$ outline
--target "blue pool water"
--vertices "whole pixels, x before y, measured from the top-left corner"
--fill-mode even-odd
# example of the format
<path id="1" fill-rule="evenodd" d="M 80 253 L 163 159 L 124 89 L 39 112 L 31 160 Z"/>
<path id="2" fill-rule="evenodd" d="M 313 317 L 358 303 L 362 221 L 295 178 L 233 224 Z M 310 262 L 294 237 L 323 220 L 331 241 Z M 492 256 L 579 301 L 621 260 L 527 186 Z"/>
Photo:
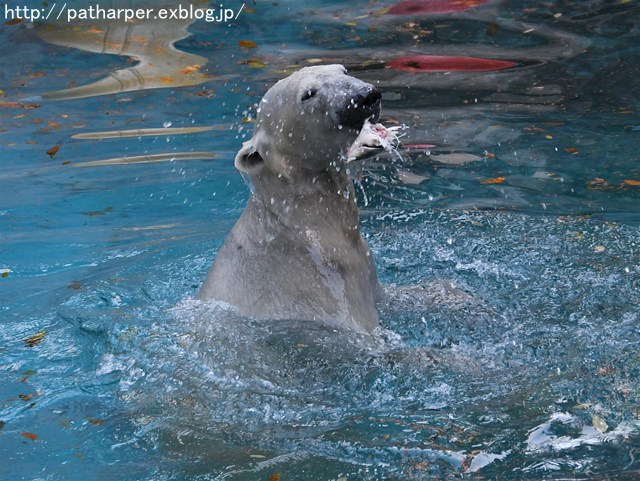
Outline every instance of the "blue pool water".
<path id="1" fill-rule="evenodd" d="M 450 13 L 390 13 L 391 1 L 280 2 L 228 2 L 238 17 L 225 23 L 178 21 L 11 22 L 6 15 L 0 28 L 0 460 L 0 480 L 209 480 L 638 479 L 640 475 L 640 102 L 640 2 L 635 0 L 411 2 L 425 9 L 448 5 Z M 238 316 L 224 306 L 192 300 L 217 251 L 244 206 L 249 189 L 233 167 L 233 156 L 251 131 L 255 105 L 273 82 L 302 65 L 343 62 L 353 75 L 377 85 L 383 94 L 382 122 L 407 126 L 400 155 L 384 154 L 368 163 L 358 189 L 363 229 L 387 292 L 381 308 L 383 331 L 373 340 L 300 322 L 260 322 Z M 427 65 L 413 58 L 410 71 L 391 68 L 394 60 L 417 55 L 448 56 L 451 68 L 468 68 L 461 56 L 510 61 L 513 67 L 497 71 L 419 71 Z M 71 136 L 118 131 L 116 139 Z M 162 2 L 123 2 L 157 8 Z M 105 77 L 119 80 L 83 89 Z M 199 133 L 171 130 L 208 127 Z M 453 297 L 450 282 L 465 293 Z"/>

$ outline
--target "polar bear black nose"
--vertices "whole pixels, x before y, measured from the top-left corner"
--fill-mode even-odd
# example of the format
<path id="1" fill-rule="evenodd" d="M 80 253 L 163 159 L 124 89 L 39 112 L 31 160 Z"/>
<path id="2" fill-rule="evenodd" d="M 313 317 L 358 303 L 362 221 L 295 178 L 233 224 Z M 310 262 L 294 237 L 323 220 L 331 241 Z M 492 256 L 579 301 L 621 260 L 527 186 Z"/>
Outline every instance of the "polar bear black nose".
<path id="1" fill-rule="evenodd" d="M 347 105 L 337 114 L 341 124 L 352 127 L 356 127 L 360 128 L 365 120 L 373 116 L 374 122 L 378 120 L 380 109 L 381 94 L 377 89 L 373 88 L 365 95 L 359 93 L 349 100 Z"/>
<path id="2" fill-rule="evenodd" d="M 373 89 L 365 98 L 360 95 L 356 96 L 358 97 L 357 103 L 362 105 L 363 107 L 367 107 L 372 108 L 380 102 L 382 95 L 377 89 Z M 362 98 L 362 100 L 359 99 Z"/>

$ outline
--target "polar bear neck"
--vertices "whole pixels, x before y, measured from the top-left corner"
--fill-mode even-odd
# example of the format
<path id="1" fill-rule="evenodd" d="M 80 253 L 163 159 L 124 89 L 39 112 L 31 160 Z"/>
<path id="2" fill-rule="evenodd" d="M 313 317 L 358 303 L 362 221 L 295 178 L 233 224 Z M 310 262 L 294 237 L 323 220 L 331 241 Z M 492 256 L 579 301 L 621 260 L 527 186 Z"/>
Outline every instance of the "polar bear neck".
<path id="1" fill-rule="evenodd" d="M 359 235 L 359 212 L 357 207 L 353 185 L 344 169 L 336 169 L 332 168 L 321 172 L 309 173 L 294 180 L 275 174 L 266 169 L 251 178 L 252 194 L 247 207 L 260 219 L 267 224 L 278 223 L 278 231 L 282 225 L 286 228 L 299 230 L 303 228 L 329 232 L 334 236 L 340 233 L 349 238 Z"/>

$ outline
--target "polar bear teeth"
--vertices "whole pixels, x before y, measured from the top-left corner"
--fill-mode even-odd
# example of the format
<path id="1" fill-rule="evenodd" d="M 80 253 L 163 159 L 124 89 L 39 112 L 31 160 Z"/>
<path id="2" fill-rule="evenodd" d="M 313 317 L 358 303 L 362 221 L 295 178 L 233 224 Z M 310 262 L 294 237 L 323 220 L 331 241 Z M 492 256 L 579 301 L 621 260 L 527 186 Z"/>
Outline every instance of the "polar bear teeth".
<path id="1" fill-rule="evenodd" d="M 361 130 L 357 138 L 349 148 L 346 154 L 346 162 L 358 160 L 373 155 L 377 152 L 382 149 L 389 151 L 395 150 L 399 142 L 399 136 L 397 132 L 401 127 L 396 126 L 388 128 L 379 123 L 371 124 L 371 117 L 365 121 Z"/>

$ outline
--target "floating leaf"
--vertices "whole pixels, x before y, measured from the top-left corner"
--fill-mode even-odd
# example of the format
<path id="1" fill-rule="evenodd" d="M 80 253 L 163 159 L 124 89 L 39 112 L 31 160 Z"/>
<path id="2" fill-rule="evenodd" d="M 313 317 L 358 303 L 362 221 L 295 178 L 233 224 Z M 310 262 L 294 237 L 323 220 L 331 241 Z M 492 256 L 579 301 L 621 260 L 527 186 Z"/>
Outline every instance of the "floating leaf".
<path id="1" fill-rule="evenodd" d="M 92 216 L 99 216 L 109 212 L 113 211 L 113 207 L 109 206 L 100 211 L 92 211 L 82 212 L 83 215 Z"/>
<path id="2" fill-rule="evenodd" d="M 19 394 L 18 396 L 21 400 L 26 402 L 29 401 L 34 397 L 34 393 L 31 393 L 26 395 L 24 394 Z"/>
<path id="3" fill-rule="evenodd" d="M 486 179 L 479 182 L 482 184 L 489 184 L 487 185 L 493 184 L 497 184 L 502 183 L 507 179 L 504 177 L 496 177 L 498 178 Z"/>
<path id="4" fill-rule="evenodd" d="M 605 246 L 599 245 L 594 247 L 594 252 L 599 253 L 601 253 L 605 251 L 606 250 Z"/>
<path id="5" fill-rule="evenodd" d="M 11 269 L 6 268 L 2 268 L 1 270 L 0 268 L 0 277 L 5 278 L 7 278 L 8 277 L 10 272 L 12 272 Z"/>
<path id="6" fill-rule="evenodd" d="M 60 146 L 58 143 L 51 148 L 46 151 L 47 154 L 51 157 L 55 156 L 58 151 L 59 151 L 60 147 Z"/>
<path id="7" fill-rule="evenodd" d="M 274 473 L 269 477 L 269 481 L 278 481 L 280 480 L 282 475 L 279 473 Z"/>
<path id="8" fill-rule="evenodd" d="M 258 45 L 254 42 L 249 40 L 240 40 L 238 43 L 240 47 L 250 49 L 256 48 L 257 46 Z"/>
<path id="9" fill-rule="evenodd" d="M 579 152 L 580 151 L 576 148 L 572 147 L 568 148 L 565 148 L 564 150 L 569 153 L 572 154 L 578 154 Z"/>
<path id="10" fill-rule="evenodd" d="M 25 20 L 22 18 L 18 17 L 4 22 L 5 25 L 14 25 L 22 23 Z"/>
<path id="11" fill-rule="evenodd" d="M 33 347 L 39 344 L 43 341 L 45 336 L 47 332 L 46 330 L 43 330 L 31 336 L 26 339 L 24 339 L 25 344 L 29 347 Z"/>
<path id="12" fill-rule="evenodd" d="M 611 185 L 604 179 L 600 178 L 596 178 L 587 182 L 587 187 L 592 190 L 619 190 L 625 188 L 625 182 L 618 185 Z"/>
<path id="13" fill-rule="evenodd" d="M 460 56 L 418 55 L 411 56 L 399 57 L 385 62 L 385 68 L 409 72 L 479 72 L 500 70 L 515 67 L 517 63 L 510 61 Z"/>
<path id="14" fill-rule="evenodd" d="M 640 180 L 627 179 L 623 181 L 625 185 L 636 186 L 640 186 Z"/>
<path id="15" fill-rule="evenodd" d="M 211 98 L 213 98 L 216 94 L 214 90 L 210 89 L 207 89 L 199 91 L 194 95 L 206 97 L 210 99 Z"/>
<path id="16" fill-rule="evenodd" d="M 596 178 L 586 183 L 591 188 L 608 187 L 609 185 L 606 180 L 605 180 L 601 178 Z"/>
<path id="17" fill-rule="evenodd" d="M 72 281 L 67 287 L 71 289 L 75 289 L 78 290 L 82 288 L 82 285 L 80 281 Z"/>
<path id="18" fill-rule="evenodd" d="M 13 102 L 2 100 L 0 100 L 0 108 L 7 108 L 20 109 L 18 108 L 26 109 L 30 109 L 39 108 L 40 106 L 41 105 L 35 104 L 23 104 L 19 102 L 11 101 Z"/>
<path id="19" fill-rule="evenodd" d="M 495 22 L 493 22 L 486 28 L 485 33 L 488 36 L 494 36 L 498 34 L 500 30 L 500 26 Z"/>
<path id="20" fill-rule="evenodd" d="M 39 437 L 35 434 L 28 432 L 20 432 L 19 434 L 24 437 L 29 439 L 35 442 L 38 438 Z"/>
<path id="21" fill-rule="evenodd" d="M 595 429 L 602 433 L 605 433 L 608 429 L 609 428 L 607 424 L 601 417 L 597 415 L 593 415 L 592 418 L 592 424 Z"/>
<path id="22" fill-rule="evenodd" d="M 252 68 L 260 69 L 265 68 L 268 64 L 267 62 L 261 59 L 256 58 L 252 58 L 245 61 L 239 62 L 239 64 L 246 65 Z"/>
<path id="23" fill-rule="evenodd" d="M 87 421 L 92 424 L 98 426 L 103 424 L 104 422 L 103 420 L 96 418 L 86 418 Z"/>

